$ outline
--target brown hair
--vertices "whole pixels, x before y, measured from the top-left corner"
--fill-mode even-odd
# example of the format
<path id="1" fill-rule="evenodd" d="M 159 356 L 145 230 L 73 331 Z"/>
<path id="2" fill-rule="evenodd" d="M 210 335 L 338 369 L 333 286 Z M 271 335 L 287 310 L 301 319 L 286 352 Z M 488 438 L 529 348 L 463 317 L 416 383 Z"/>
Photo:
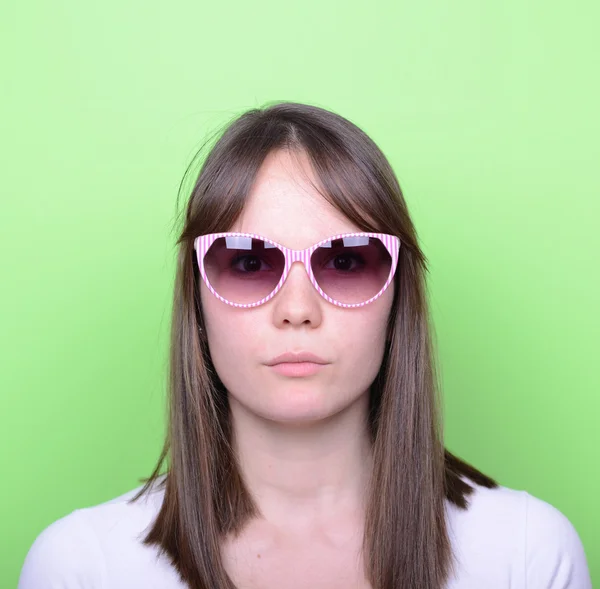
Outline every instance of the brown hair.
<path id="1" fill-rule="evenodd" d="M 397 235 L 401 240 L 393 306 L 389 320 L 389 338 L 380 370 L 371 387 L 369 420 L 374 456 L 363 543 L 365 574 L 374 589 L 441 589 L 455 567 L 444 513 L 446 500 L 465 510 L 474 487 L 465 480 L 493 489 L 498 483 L 444 448 L 435 350 L 426 297 L 427 260 L 420 247 L 398 180 L 383 153 L 362 130 L 345 118 L 319 107 L 285 101 L 249 110 L 229 123 L 205 159 L 187 202 L 183 229 L 177 241 L 178 253 L 171 326 L 168 431 L 156 468 L 132 501 L 137 500 L 156 483 L 164 490 L 163 506 L 143 542 L 167 554 L 190 589 L 231 589 L 235 587 L 221 562 L 220 547 L 224 534 L 237 533 L 259 512 L 240 475 L 236 457 L 231 445 L 227 393 L 213 366 L 205 336 L 193 240 L 197 235 L 228 230 L 239 214 L 265 156 L 275 149 L 305 150 L 321 186 L 316 187 L 327 200 L 363 230 Z M 162 481 L 160 471 L 168 457 L 170 465 Z"/>

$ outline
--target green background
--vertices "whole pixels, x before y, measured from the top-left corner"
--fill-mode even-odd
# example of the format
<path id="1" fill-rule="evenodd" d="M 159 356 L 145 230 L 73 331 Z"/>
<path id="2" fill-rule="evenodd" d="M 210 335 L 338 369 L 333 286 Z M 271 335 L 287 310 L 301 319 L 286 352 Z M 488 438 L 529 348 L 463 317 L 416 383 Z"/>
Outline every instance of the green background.
<path id="1" fill-rule="evenodd" d="M 380 145 L 396 171 L 430 263 L 431 306 L 440 348 L 448 447 L 511 488 L 524 489 L 561 509 L 580 532 L 595 583 L 600 583 L 599 448 L 600 220 L 599 4 L 512 0 L 500 2 L 450 1 L 341 2 L 313 0 L 292 4 L 271 1 L 218 3 L 176 1 L 160 4 L 128 0 L 3 2 L 0 34 L 2 179 L 0 222 L 1 269 L 0 430 L 0 587 L 14 587 L 27 550 L 44 527 L 74 509 L 108 500 L 140 484 L 158 456 L 164 430 L 165 375 L 174 261 L 176 193 L 185 168 L 207 134 L 242 110 L 276 100 L 293 100 L 330 108 L 358 124 Z"/>

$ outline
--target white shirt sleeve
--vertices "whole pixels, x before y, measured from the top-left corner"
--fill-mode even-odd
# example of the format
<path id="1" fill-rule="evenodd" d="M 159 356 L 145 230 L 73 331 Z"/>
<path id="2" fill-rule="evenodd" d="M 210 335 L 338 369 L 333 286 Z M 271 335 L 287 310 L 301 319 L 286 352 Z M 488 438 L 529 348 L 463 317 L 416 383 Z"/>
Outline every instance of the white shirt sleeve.
<path id="1" fill-rule="evenodd" d="M 554 506 L 526 492 L 526 589 L 592 589 L 590 574 L 583 546 L 576 530 L 568 518 Z"/>
<path id="2" fill-rule="evenodd" d="M 51 524 L 38 535 L 27 553 L 20 575 L 17 589 L 101 589 L 105 586 L 103 582 L 105 562 L 93 531 L 81 519 L 81 513 L 77 510 Z"/>

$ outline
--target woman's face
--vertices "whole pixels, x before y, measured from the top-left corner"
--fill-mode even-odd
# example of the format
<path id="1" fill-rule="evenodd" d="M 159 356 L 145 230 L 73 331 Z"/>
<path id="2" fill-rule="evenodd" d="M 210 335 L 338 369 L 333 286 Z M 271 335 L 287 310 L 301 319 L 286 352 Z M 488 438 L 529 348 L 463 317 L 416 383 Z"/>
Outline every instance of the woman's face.
<path id="1" fill-rule="evenodd" d="M 393 300 L 393 284 L 375 301 L 362 307 L 346 308 L 335 306 L 324 299 L 313 286 L 302 263 L 294 263 L 280 292 L 265 304 L 246 309 L 230 306 L 217 299 L 200 279 L 201 298 L 210 354 L 217 372 L 229 393 L 231 402 L 260 417 L 280 422 L 304 422 L 325 419 L 341 411 L 365 395 L 378 372 L 384 354 L 387 322 Z M 229 230 L 259 234 L 292 249 L 303 249 L 331 235 L 361 230 L 325 201 L 302 175 L 301 164 L 305 173 L 314 179 L 306 154 L 291 156 L 287 151 L 275 151 L 268 156 L 260 170 L 242 215 Z M 267 363 L 285 352 L 309 352 L 328 362 L 315 373 L 307 376 L 283 375 Z"/>

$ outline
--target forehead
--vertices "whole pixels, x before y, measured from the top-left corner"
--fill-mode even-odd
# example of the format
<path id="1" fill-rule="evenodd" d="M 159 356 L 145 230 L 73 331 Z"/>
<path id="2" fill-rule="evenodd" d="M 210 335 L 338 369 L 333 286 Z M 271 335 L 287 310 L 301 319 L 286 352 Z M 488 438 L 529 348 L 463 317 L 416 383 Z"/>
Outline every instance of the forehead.
<path id="1" fill-rule="evenodd" d="M 292 154 L 287 151 L 279 150 L 269 154 L 260 168 L 241 215 L 229 230 L 260 234 L 293 249 L 302 249 L 334 234 L 361 231 L 357 226 L 324 199 L 311 182 L 318 183 L 306 154 L 302 152 Z"/>

